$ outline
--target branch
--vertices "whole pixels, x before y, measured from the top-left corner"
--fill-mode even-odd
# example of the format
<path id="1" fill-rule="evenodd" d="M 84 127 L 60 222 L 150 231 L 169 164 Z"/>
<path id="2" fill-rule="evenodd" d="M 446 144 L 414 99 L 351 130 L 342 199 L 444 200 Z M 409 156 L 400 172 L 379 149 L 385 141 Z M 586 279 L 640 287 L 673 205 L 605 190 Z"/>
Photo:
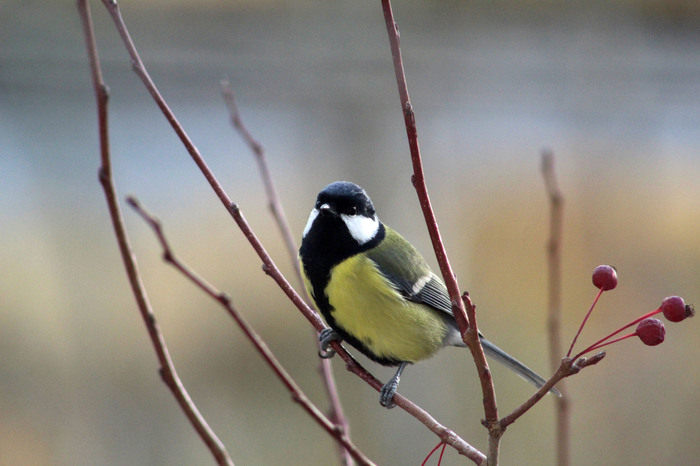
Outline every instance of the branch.
<path id="1" fill-rule="evenodd" d="M 397 24 L 394 19 L 390 0 L 382 0 L 382 4 L 392 55 L 399 94 L 408 140 L 414 172 L 412 182 L 417 192 L 420 204 L 440 268 L 444 280 L 449 292 L 456 320 L 462 333 L 466 333 L 469 322 L 460 295 L 459 287 L 447 256 L 439 231 L 426 186 L 418 141 L 415 117 L 409 97 L 400 48 L 400 36 Z"/>
<path id="2" fill-rule="evenodd" d="M 124 224 L 112 176 L 108 124 L 108 90 L 103 79 L 96 43 L 92 18 L 89 6 L 86 0 L 79 0 L 77 4 L 80 14 L 90 63 L 91 73 L 97 103 L 101 164 L 99 171 L 99 179 L 104 191 L 110 215 L 122 258 L 126 269 L 126 273 L 160 365 L 160 374 L 188 419 L 220 465 L 234 465 L 225 447 L 207 423 L 196 407 L 179 378 L 169 354 L 166 344 L 146 294 Z"/>
<path id="3" fill-rule="evenodd" d="M 242 118 L 232 89 L 228 80 L 221 80 L 222 95 L 228 108 L 232 125 L 247 144 L 255 156 L 268 200 L 268 206 L 280 230 L 294 271 L 297 277 L 298 283 L 305 302 L 310 303 L 303 281 L 298 258 L 298 248 L 296 244 L 279 197 L 268 165 L 264 147 L 252 135 L 244 123 Z M 319 358 L 319 369 L 330 404 L 331 411 L 329 415 L 332 421 L 349 436 L 349 424 L 344 414 L 333 375 L 331 362 L 329 358 Z M 348 451 L 341 448 L 341 454 L 345 465 L 353 464 Z"/>
<path id="4" fill-rule="evenodd" d="M 299 282 L 303 285 L 299 264 L 297 259 L 298 249 L 275 186 L 268 164 L 264 147 L 252 135 L 244 123 L 237 105 L 233 91 L 228 80 L 222 80 L 220 84 L 223 98 L 229 111 L 231 123 L 249 147 L 255 156 L 266 193 L 269 208 L 279 228 Z"/>
<path id="5" fill-rule="evenodd" d="M 500 435 L 497 428 L 498 416 L 494 387 L 480 341 L 474 315 L 474 307 L 468 297 L 463 302 L 455 275 L 450 265 L 431 204 L 426 185 L 418 140 L 415 118 L 407 87 L 400 47 L 400 34 L 394 18 L 390 0 L 382 0 L 382 4 L 393 61 L 400 101 L 404 119 L 414 173 L 412 179 L 426 223 L 440 269 L 451 299 L 453 313 L 465 342 L 472 353 L 478 372 L 482 387 L 485 418 L 485 423 L 489 428 L 490 436 L 489 463 L 493 465 L 498 463 L 497 454 Z M 467 308 L 471 315 L 467 317 Z"/>
<path id="6" fill-rule="evenodd" d="M 263 358 L 290 393 L 293 400 L 301 405 L 313 419 L 344 447 L 347 452 L 360 464 L 365 465 L 373 464 L 351 441 L 345 431 L 334 424 L 313 404 L 280 363 L 262 339 L 233 306 L 230 298 L 224 293 L 217 290 L 176 257 L 165 236 L 160 222 L 143 208 L 135 198 L 130 197 L 126 200 L 153 230 L 163 250 L 163 259 L 174 267 L 196 286 L 220 304 L 235 321 Z"/>
<path id="7" fill-rule="evenodd" d="M 597 364 L 606 356 L 606 352 L 601 352 L 590 358 L 582 357 L 575 361 L 567 357 L 561 360 L 559 367 L 553 376 L 529 399 L 510 414 L 500 420 L 501 428 L 505 430 L 506 428 L 531 408 L 540 400 L 562 379 L 578 373 L 583 369 L 589 366 Z"/>
<path id="8" fill-rule="evenodd" d="M 482 423 L 489 431 L 489 464 L 494 465 L 498 464 L 498 459 L 500 440 L 504 430 L 498 420 L 498 416 L 495 393 L 493 386 L 492 376 L 483 350 L 475 351 L 482 348 L 480 343 L 477 345 L 469 345 L 478 373 L 484 397 L 483 401 L 485 412 L 485 417 Z M 467 291 L 462 296 L 462 300 L 466 309 L 470 324 L 467 335 L 471 341 L 479 341 L 475 309 L 475 305 L 472 302 Z"/>
<path id="9" fill-rule="evenodd" d="M 233 202 L 206 163 L 204 159 L 183 128 L 167 104 L 150 77 L 137 51 L 122 17 L 117 2 L 110 0 L 102 0 L 114 23 L 131 58 L 134 71 L 141 80 L 149 93 L 171 126 L 225 208 L 234 220 L 263 262 L 263 271 L 276 281 L 280 287 L 318 331 L 324 329 L 325 325 L 315 312 L 301 299 L 281 273 L 257 237 L 248 224 L 238 206 Z"/>
<path id="10" fill-rule="evenodd" d="M 148 74 L 142 61 L 139 56 L 131 39 L 116 2 L 112 0 L 102 0 L 114 23 L 131 58 L 134 70 L 180 139 L 190 155 L 222 203 L 260 258 L 263 263 L 263 271 L 271 277 L 310 323 L 319 331 L 325 328 L 325 324 L 294 290 L 281 273 L 245 219 L 238 206 L 232 202 L 162 97 Z M 482 464 L 485 459 L 483 454 L 451 431 L 439 423 L 421 408 L 397 393 L 391 401 L 412 415 L 447 443 L 454 447 L 459 453 L 468 457 L 478 464 Z M 346 368 L 365 381 L 378 392 L 383 384 L 365 369 L 337 342 L 333 342 L 331 346 L 346 363 Z"/>
<path id="11" fill-rule="evenodd" d="M 548 269 L 548 290 L 549 340 L 551 363 L 553 369 L 557 367 L 558 359 L 563 353 L 561 339 L 561 250 L 563 231 L 563 205 L 564 201 L 557 180 L 554 165 L 554 154 L 549 150 L 543 150 L 542 155 L 542 162 L 541 166 L 545 187 L 549 198 L 550 210 L 550 231 L 547 247 Z M 566 385 L 563 381 L 558 387 L 563 396 L 556 400 L 556 447 L 557 465 L 562 466 L 568 465 L 570 460 L 570 421 L 569 400 L 567 394 Z"/>

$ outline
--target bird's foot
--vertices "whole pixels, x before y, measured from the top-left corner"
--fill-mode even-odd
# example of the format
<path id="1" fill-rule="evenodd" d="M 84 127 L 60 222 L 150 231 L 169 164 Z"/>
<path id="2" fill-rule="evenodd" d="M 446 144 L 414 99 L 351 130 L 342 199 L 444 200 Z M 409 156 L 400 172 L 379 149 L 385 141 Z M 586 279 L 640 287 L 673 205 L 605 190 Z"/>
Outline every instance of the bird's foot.
<path id="1" fill-rule="evenodd" d="M 406 362 L 402 362 L 399 366 L 395 374 L 380 390 L 380 404 L 388 409 L 390 409 L 396 406 L 393 401 L 393 397 L 398 388 L 400 377 L 405 367 L 410 363 Z"/>
<path id="2" fill-rule="evenodd" d="M 380 390 L 380 402 L 381 406 L 391 409 L 396 406 L 393 401 L 393 397 L 395 393 L 398 388 L 398 378 L 391 378 Z"/>
<path id="3" fill-rule="evenodd" d="M 332 358 L 337 352 L 330 346 L 333 341 L 341 342 L 342 339 L 335 331 L 330 328 L 324 328 L 319 335 L 320 348 L 318 353 L 320 358 L 327 359 Z"/>

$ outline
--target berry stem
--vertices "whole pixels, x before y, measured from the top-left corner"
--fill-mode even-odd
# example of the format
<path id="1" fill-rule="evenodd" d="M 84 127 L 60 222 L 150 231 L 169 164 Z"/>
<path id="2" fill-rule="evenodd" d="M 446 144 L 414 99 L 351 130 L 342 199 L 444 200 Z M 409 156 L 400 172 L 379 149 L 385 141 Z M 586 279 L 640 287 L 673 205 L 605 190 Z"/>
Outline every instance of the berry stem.
<path id="1" fill-rule="evenodd" d="M 421 466 L 425 466 L 432 455 L 442 446 L 443 448 L 442 452 L 439 458 L 438 463 L 439 465 L 445 448 L 446 444 L 447 443 L 441 442 L 436 445 L 429 453 L 425 459 L 421 464 Z"/>
<path id="2" fill-rule="evenodd" d="M 443 458 L 447 443 L 443 443 L 440 455 L 438 459 L 438 466 L 440 466 L 442 463 L 442 458 Z"/>
<path id="3" fill-rule="evenodd" d="M 631 337 L 637 336 L 636 330 L 635 332 L 628 334 L 610 341 L 605 341 L 599 342 L 591 346 L 577 355 L 574 359 L 575 360 L 584 354 L 588 352 L 596 350 L 608 345 L 618 342 Z"/>
<path id="4" fill-rule="evenodd" d="M 569 357 L 578 338 L 584 326 L 596 304 L 605 289 L 600 288 L 598 293 L 586 315 L 583 320 L 573 340 L 567 353 L 567 357 Z"/>
<path id="5" fill-rule="evenodd" d="M 637 324 L 643 320 L 663 311 L 659 308 L 646 314 L 641 316 L 596 342 L 595 343 L 579 353 L 572 359 L 576 360 L 581 356 L 593 350 L 601 347 L 613 342 L 612 341 L 605 343 L 603 343 L 624 330 L 632 326 Z M 628 336 L 617 339 L 616 341 L 629 337 Z"/>

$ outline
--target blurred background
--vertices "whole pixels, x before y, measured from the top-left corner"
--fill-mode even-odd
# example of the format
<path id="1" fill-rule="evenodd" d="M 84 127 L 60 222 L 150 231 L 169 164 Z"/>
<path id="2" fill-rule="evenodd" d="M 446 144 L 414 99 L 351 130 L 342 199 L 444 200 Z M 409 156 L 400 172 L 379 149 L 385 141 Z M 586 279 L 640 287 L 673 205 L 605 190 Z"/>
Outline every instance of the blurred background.
<path id="1" fill-rule="evenodd" d="M 619 288 L 604 295 L 579 341 L 582 348 L 676 294 L 700 303 L 700 6 L 693 0 L 544 1 L 403 1 L 394 4 L 431 195 L 450 257 L 463 289 L 469 290 L 478 306 L 480 327 L 489 338 L 545 376 L 550 373 L 546 328 L 546 255 L 548 205 L 539 169 L 541 149 L 552 148 L 565 201 L 563 310 L 564 340 L 569 343 L 597 291 L 589 280 L 594 267 L 604 262 L 618 267 Z M 73 1 L 4 1 L 0 3 L 0 439 L 0 464 L 211 464 L 213 460 L 158 377 L 156 359 L 127 283 L 97 177 L 98 155 L 95 103 L 78 15 Z M 270 214 L 252 155 L 231 128 L 218 83 L 228 76 L 249 129 L 263 143 L 292 227 L 299 237 L 318 191 L 332 180 L 347 179 L 363 185 L 372 197 L 381 217 L 414 243 L 436 265 L 410 179 L 411 167 L 380 2 L 319 1 L 120 1 L 122 13 L 153 79 L 199 149 L 286 275 L 293 279 L 292 268 Z M 178 255 L 217 287 L 226 291 L 310 397 L 325 409 L 324 391 L 317 375 L 317 347 L 309 325 L 262 272 L 257 259 L 130 68 L 129 59 L 101 3 L 91 1 L 106 80 L 111 90 L 110 125 L 115 177 L 120 197 L 133 193 L 160 218 Z M 200 410 L 228 448 L 236 465 L 335 464 L 335 447 L 327 435 L 301 411 L 226 314 L 163 262 L 153 234 L 132 211 L 124 213 L 148 292 L 180 376 Z M 611 348 L 604 362 L 567 381 L 572 400 L 573 465 L 698 464 L 700 411 L 697 321 L 667 324 L 666 343 L 651 349 L 632 339 Z M 479 384 L 468 352 L 454 348 L 405 371 L 400 391 L 477 447 L 486 446 Z M 335 374 L 356 444 L 378 464 L 419 464 L 438 440 L 403 411 L 380 409 L 377 394 L 335 361 Z M 538 465 L 554 463 L 553 402 L 547 398 L 507 431 L 502 447 L 502 464 Z M 500 412 L 504 415 L 532 394 L 531 386 L 497 366 L 493 367 Z M 384 381 L 394 371 L 360 359 Z M 448 448 L 443 465 L 467 463 Z"/>

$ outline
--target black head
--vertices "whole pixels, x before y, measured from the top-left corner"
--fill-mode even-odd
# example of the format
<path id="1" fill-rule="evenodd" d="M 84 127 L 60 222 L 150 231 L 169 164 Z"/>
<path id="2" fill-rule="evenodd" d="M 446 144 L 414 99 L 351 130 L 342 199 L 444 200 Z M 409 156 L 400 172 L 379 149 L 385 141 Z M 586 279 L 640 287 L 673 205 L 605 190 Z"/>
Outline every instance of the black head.
<path id="1" fill-rule="evenodd" d="M 352 216 L 359 215 L 371 219 L 376 220 L 376 215 L 374 207 L 371 200 L 363 188 L 353 183 L 342 181 L 338 181 L 328 185 L 318 194 L 315 208 L 320 209 L 324 204 L 337 213 Z"/>
<path id="2" fill-rule="evenodd" d="M 364 189 L 353 183 L 340 181 L 329 184 L 319 193 L 304 230 L 300 255 L 305 268 L 319 268 L 318 273 L 327 273 L 332 266 L 353 255 L 376 246 L 384 236 L 384 228 L 377 216 L 371 200 Z"/>

